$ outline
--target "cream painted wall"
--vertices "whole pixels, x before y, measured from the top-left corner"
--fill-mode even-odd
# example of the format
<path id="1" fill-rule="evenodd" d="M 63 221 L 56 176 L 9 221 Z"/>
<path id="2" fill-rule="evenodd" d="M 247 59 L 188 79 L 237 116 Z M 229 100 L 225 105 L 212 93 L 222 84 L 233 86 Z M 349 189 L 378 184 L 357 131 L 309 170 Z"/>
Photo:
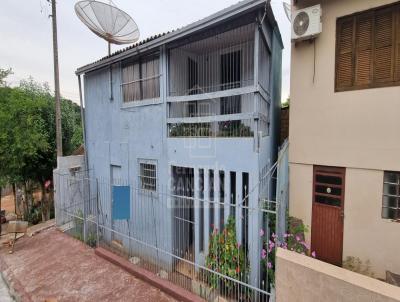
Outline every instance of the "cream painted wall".
<path id="1" fill-rule="evenodd" d="M 400 302 L 400 288 L 338 267 L 317 260 L 288 250 L 278 249 L 277 253 L 276 268 L 276 302 L 317 302 L 321 301 L 328 302 Z"/>
<path id="2" fill-rule="evenodd" d="M 368 259 L 371 264 L 371 270 L 375 273 L 375 277 L 384 278 L 386 269 L 396 273 L 400 273 L 400 224 L 386 219 L 381 219 L 383 181 L 383 172 L 378 170 L 370 170 L 346 168 L 345 197 L 345 211 L 344 228 L 343 259 L 349 256 L 359 257 L 365 263 Z M 306 239 L 309 243 L 311 239 L 312 205 L 312 189 L 313 165 L 295 164 L 291 163 L 290 168 L 290 215 L 302 219 L 305 225 L 310 226 L 310 232 L 306 234 Z"/>
<path id="3" fill-rule="evenodd" d="M 315 80 L 313 84 L 313 68 L 314 50 L 313 43 L 306 41 L 292 47 L 291 79 L 290 142 L 290 162 L 388 170 L 400 170 L 400 161 L 397 157 L 400 153 L 400 117 L 400 87 L 372 89 L 334 93 L 336 18 L 373 7 L 395 2 L 394 0 L 338 0 L 334 1 L 326 0 L 298 0 L 299 7 L 305 7 L 316 4 L 321 2 L 323 13 L 323 27 L 322 34 L 315 40 L 316 67 Z"/>
<path id="4" fill-rule="evenodd" d="M 289 214 L 302 220 L 305 225 L 309 227 L 310 231 L 309 233 L 305 234 L 308 241 L 310 241 L 311 226 L 312 204 L 313 166 L 311 165 L 294 164 L 290 164 L 289 169 L 289 196 L 290 200 L 289 209 Z"/>
<path id="5" fill-rule="evenodd" d="M 380 88 L 334 93 L 336 18 L 397 1 L 388 0 L 297 0 L 297 7 L 302 8 L 320 3 L 323 11 L 323 33 L 315 40 L 315 79 L 313 84 L 314 44 L 307 41 L 292 46 L 290 132 L 289 138 L 290 196 L 290 214 L 303 220 L 305 224 L 311 226 L 312 204 L 312 181 L 313 165 L 321 165 L 346 167 L 344 250 L 343 257 L 356 256 L 365 261 L 369 259 L 378 277 L 383 277 L 386 269 L 400 273 L 400 223 L 395 223 L 381 218 L 383 175 L 384 170 L 400 171 L 400 87 Z"/>
<path id="6" fill-rule="evenodd" d="M 348 256 L 356 256 L 365 262 L 370 259 L 372 272 L 375 272 L 377 277 L 385 278 L 386 269 L 396 273 L 400 273 L 400 224 L 386 219 L 381 219 L 383 182 L 383 172 L 375 170 L 350 169 L 346 169 L 345 206 L 344 235 L 344 248 L 343 252 L 344 258 Z"/>

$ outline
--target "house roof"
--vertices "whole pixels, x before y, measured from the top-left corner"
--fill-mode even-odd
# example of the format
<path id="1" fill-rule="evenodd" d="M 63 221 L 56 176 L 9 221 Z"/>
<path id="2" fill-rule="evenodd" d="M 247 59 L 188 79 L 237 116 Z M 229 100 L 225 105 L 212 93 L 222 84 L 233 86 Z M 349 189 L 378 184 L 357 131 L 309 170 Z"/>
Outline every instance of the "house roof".
<path id="1" fill-rule="evenodd" d="M 268 2 L 267 17 L 272 26 L 276 28 L 280 38 L 279 30 L 270 5 L 270 0 L 244 0 L 235 4 L 209 16 L 200 20 L 183 27 L 174 30 L 149 37 L 141 41 L 115 52 L 96 61 L 81 67 L 77 69 L 76 74 L 82 74 L 99 69 L 131 56 L 158 46 L 181 38 L 201 30 L 205 28 L 247 13 L 263 7 Z"/>

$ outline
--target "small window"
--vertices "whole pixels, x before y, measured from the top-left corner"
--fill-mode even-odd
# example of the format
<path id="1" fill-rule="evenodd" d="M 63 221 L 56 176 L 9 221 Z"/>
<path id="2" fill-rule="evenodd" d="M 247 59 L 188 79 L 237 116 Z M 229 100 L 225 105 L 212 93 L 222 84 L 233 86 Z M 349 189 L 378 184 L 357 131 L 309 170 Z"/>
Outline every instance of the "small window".
<path id="1" fill-rule="evenodd" d="M 383 196 L 382 211 L 382 218 L 396 220 L 400 220 L 400 172 L 384 172 Z"/>
<path id="2" fill-rule="evenodd" d="M 145 162 L 141 162 L 140 165 L 140 172 L 139 176 L 141 189 L 142 189 L 150 191 L 156 191 L 157 185 L 157 177 L 156 164 L 152 163 Z"/>
<path id="3" fill-rule="evenodd" d="M 330 206 L 336 207 L 343 208 L 344 193 L 344 189 L 345 169 L 336 167 L 314 166 L 314 203 L 319 205 Z"/>
<path id="4" fill-rule="evenodd" d="M 123 101 L 127 102 L 142 101 L 140 100 L 159 98 L 160 96 L 160 82 L 159 59 L 158 55 L 142 58 L 132 63 L 125 65 L 122 69 L 122 81 Z"/>
<path id="5" fill-rule="evenodd" d="M 366 11 L 349 16 L 344 17 L 337 19 L 336 56 L 336 91 L 342 91 L 400 85 L 400 2 L 395 4 Z"/>

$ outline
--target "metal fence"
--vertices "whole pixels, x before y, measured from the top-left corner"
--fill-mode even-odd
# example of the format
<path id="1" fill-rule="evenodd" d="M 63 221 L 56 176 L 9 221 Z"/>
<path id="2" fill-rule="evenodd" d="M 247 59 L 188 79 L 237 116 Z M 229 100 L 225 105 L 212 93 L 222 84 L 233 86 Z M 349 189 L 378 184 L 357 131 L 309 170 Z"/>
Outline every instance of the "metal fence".
<path id="1" fill-rule="evenodd" d="M 268 271 L 267 261 L 271 256 L 260 236 L 260 228 L 268 239 L 274 231 L 283 234 L 284 222 L 278 220 L 285 218 L 286 202 L 278 202 L 275 197 L 276 186 L 278 177 L 279 190 L 283 190 L 287 172 L 282 177 L 276 173 L 286 167 L 277 163 L 271 167 L 264 170 L 256 187 L 250 188 L 244 187 L 243 200 L 235 200 L 234 192 L 230 192 L 231 196 L 215 188 L 207 188 L 207 183 L 197 192 L 193 191 L 191 171 L 184 171 L 185 178 L 168 189 L 149 190 L 124 180 L 94 179 L 86 177 L 87 173 L 68 175 L 55 174 L 56 184 L 56 223 L 59 228 L 93 247 L 101 246 L 129 259 L 132 263 L 148 270 L 200 296 L 209 302 L 224 299 L 230 301 L 273 301 Z M 115 186 L 129 188 L 130 209 L 126 219 L 114 219 Z M 257 194 L 258 206 L 250 206 L 252 194 Z M 263 247 L 268 254 L 263 255 Z"/>

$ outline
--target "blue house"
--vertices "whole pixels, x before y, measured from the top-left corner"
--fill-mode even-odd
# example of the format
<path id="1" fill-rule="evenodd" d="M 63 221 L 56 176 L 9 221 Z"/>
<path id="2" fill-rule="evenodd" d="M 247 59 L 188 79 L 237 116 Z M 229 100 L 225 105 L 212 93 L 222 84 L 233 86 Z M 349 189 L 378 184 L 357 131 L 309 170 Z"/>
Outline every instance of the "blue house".
<path id="1" fill-rule="evenodd" d="M 260 283 L 260 247 L 259 231 L 263 224 L 259 201 L 273 193 L 260 184 L 277 157 L 281 94 L 281 59 L 283 46 L 278 27 L 269 4 L 264 0 L 246 0 L 177 30 L 157 35 L 80 68 L 76 72 L 84 86 L 85 140 L 87 163 L 90 179 L 96 179 L 103 242 L 118 242 L 125 251 L 147 263 L 156 262 L 168 271 L 173 268 L 183 271 L 182 263 L 194 263 L 194 268 L 205 267 L 211 233 L 223 230 L 229 217 L 235 218 L 237 241 L 246 251 L 250 269 L 250 284 Z M 116 208 L 118 202 L 125 209 L 122 215 Z M 188 275 L 194 272 L 181 272 Z"/>

